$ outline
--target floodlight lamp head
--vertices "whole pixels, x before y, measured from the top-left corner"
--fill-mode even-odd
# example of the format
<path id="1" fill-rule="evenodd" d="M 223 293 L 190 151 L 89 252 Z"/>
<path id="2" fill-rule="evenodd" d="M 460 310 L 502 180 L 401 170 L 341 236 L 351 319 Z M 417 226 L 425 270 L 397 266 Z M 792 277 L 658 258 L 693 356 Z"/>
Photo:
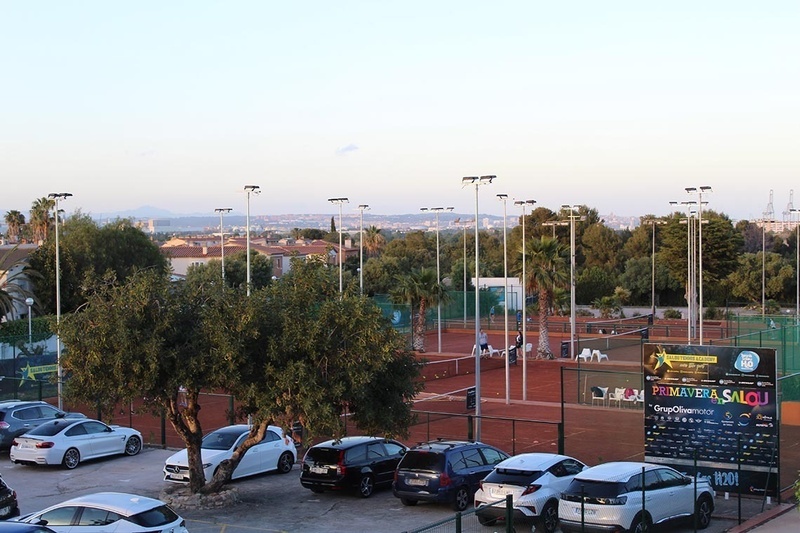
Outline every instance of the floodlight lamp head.
<path id="1" fill-rule="evenodd" d="M 233 210 L 231 209 L 233 208 L 215 208 L 215 212 L 222 213 L 227 213 Z"/>
<path id="2" fill-rule="evenodd" d="M 363 210 L 369 210 L 370 208 L 368 204 L 360 204 L 358 207 L 358 209 Z"/>
<path id="3" fill-rule="evenodd" d="M 481 176 L 480 179 L 481 182 L 485 182 L 492 183 L 493 179 L 496 179 L 497 176 L 495 175 L 483 175 L 485 176 Z"/>
<path id="4" fill-rule="evenodd" d="M 259 194 L 260 192 L 260 186 L 256 185 L 245 185 L 243 189 L 249 193 Z"/>
<path id="5" fill-rule="evenodd" d="M 472 176 L 470 177 L 463 177 L 462 180 L 462 185 L 474 183 L 474 182 L 479 180 L 480 178 L 476 176 Z"/>
<path id="6" fill-rule="evenodd" d="M 688 193 L 692 193 L 697 192 L 697 188 L 695 187 L 686 187 L 685 190 Z"/>
<path id="7" fill-rule="evenodd" d="M 503 201 L 507 199 L 508 197 L 508 195 L 506 194 L 498 194 L 496 195 L 498 199 Z"/>
<path id="8" fill-rule="evenodd" d="M 48 194 L 48 198 L 57 200 L 60 199 L 65 199 L 65 198 L 73 196 L 72 193 L 63 192 L 61 193 L 50 193 Z"/>
<path id="9" fill-rule="evenodd" d="M 452 206 L 448 206 L 450 207 L 443 208 L 447 211 L 453 211 L 455 208 Z"/>

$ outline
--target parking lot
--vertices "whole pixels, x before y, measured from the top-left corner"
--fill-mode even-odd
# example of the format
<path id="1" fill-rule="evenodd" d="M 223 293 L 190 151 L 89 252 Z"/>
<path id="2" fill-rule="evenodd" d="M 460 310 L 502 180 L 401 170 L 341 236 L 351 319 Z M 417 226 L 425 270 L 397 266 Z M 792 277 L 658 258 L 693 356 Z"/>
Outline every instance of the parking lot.
<path id="1" fill-rule="evenodd" d="M 331 493 L 315 494 L 300 486 L 298 466 L 288 475 L 265 474 L 231 483 L 239 493 L 240 503 L 228 508 L 208 510 L 177 510 L 187 521 L 187 526 L 192 533 L 300 532 L 314 533 L 401 532 L 425 526 L 453 516 L 453 512 L 449 507 L 422 503 L 412 508 L 405 507 L 386 489 L 378 491 L 368 500 L 349 493 Z M 72 497 L 99 491 L 114 491 L 129 492 L 157 498 L 168 484 L 161 479 L 164 460 L 174 451 L 146 447 L 139 455 L 89 461 L 72 470 L 55 467 L 36 467 L 11 464 L 7 452 L 0 455 L 0 474 L 17 491 L 22 514 L 33 512 Z M 737 524 L 737 503 L 734 497 L 725 502 L 723 494 L 717 496 L 718 511 L 707 532 L 712 533 L 723 532 Z M 463 532 L 489 533 L 499 529 L 481 526 L 473 516 L 464 522 Z M 751 516 L 760 510 L 762 501 L 744 500 L 746 516 Z M 690 532 L 693 528 L 674 525 L 664 531 Z M 528 531 L 529 527 L 522 526 L 516 531 Z M 438 532 L 454 530 L 438 528 Z"/>

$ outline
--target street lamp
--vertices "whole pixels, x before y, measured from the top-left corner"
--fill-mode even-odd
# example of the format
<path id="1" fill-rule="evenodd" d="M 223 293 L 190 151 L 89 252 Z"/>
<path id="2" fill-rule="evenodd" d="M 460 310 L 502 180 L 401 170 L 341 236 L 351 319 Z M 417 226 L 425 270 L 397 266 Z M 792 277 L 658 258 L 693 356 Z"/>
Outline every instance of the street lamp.
<path id="1" fill-rule="evenodd" d="M 481 406 L 480 369 L 480 345 L 479 341 L 480 331 L 480 309 L 479 272 L 479 226 L 478 222 L 479 214 L 478 200 L 479 198 L 478 191 L 480 185 L 491 184 L 496 175 L 486 175 L 479 177 L 466 177 L 462 178 L 462 187 L 470 184 L 475 185 L 475 299 L 475 387 L 476 397 L 475 412 L 476 426 L 475 437 L 478 442 L 481 438 Z"/>
<path id="2" fill-rule="evenodd" d="M 526 221 L 526 206 L 535 204 L 536 200 L 527 200 L 523 201 L 514 201 L 515 205 L 522 207 L 522 292 L 523 296 L 522 311 L 522 339 L 523 351 L 522 355 L 523 359 L 523 401 L 527 400 L 527 372 L 526 365 L 527 353 L 526 349 L 527 345 L 526 331 L 527 319 L 526 315 L 527 307 L 527 290 L 526 267 L 526 235 L 525 231 Z"/>
<path id="3" fill-rule="evenodd" d="M 552 227 L 552 238 L 555 239 L 556 237 L 556 226 L 568 226 L 570 222 L 566 221 L 560 221 L 557 220 L 553 221 L 547 221 L 542 223 L 543 226 L 548 226 Z"/>
<path id="4" fill-rule="evenodd" d="M 467 310 L 467 278 L 466 255 L 466 231 L 470 223 L 475 221 L 465 221 L 461 222 L 460 219 L 457 219 L 458 224 L 463 228 L 463 235 L 462 239 L 463 243 L 463 327 L 466 328 Z"/>
<path id="5" fill-rule="evenodd" d="M 31 322 L 32 307 L 34 303 L 34 298 L 29 297 L 24 301 L 28 308 L 28 325 L 29 341 L 29 345 L 32 345 L 32 320 Z"/>
<path id="6" fill-rule="evenodd" d="M 342 204 L 350 201 L 347 198 L 331 198 L 327 200 L 330 202 L 339 205 L 339 226 L 338 230 L 339 238 L 339 248 L 337 252 L 339 260 L 339 289 L 340 295 L 343 291 L 343 262 L 342 251 L 343 247 L 342 234 Z"/>
<path id="7" fill-rule="evenodd" d="M 695 295 L 696 291 L 696 269 L 695 265 L 696 261 L 695 218 L 695 213 L 692 208 L 696 205 L 696 201 L 669 201 L 670 205 L 681 205 L 686 207 L 687 211 L 687 218 L 680 221 L 681 224 L 685 223 L 687 226 L 687 278 L 685 294 L 687 305 L 687 344 L 692 344 L 696 327 L 696 299 Z"/>
<path id="8" fill-rule="evenodd" d="M 450 211 L 454 210 L 454 207 L 445 207 L 447 208 L 439 207 L 430 208 L 422 207 L 420 211 L 430 211 L 435 213 L 436 233 L 436 255 L 437 277 L 437 284 L 441 284 L 440 267 L 440 255 L 439 232 L 439 214 L 443 211 Z M 441 301 L 438 301 L 437 306 L 437 318 L 438 340 L 438 352 L 442 352 L 442 339 L 441 316 Z"/>
<path id="9" fill-rule="evenodd" d="M 62 395 L 63 389 L 62 385 L 63 370 L 61 364 L 60 321 L 61 308 L 60 301 L 60 259 L 59 236 L 59 201 L 74 196 L 70 193 L 63 192 L 61 193 L 52 193 L 48 194 L 48 198 L 54 200 L 55 214 L 55 229 L 56 251 L 56 301 L 57 323 L 56 341 L 57 343 L 57 376 L 58 380 L 57 387 L 58 405 L 59 409 L 63 409 L 63 402 Z"/>
<path id="10" fill-rule="evenodd" d="M 642 221 L 645 224 L 652 225 L 652 242 L 651 265 L 651 315 L 654 321 L 656 312 L 655 297 L 655 248 L 656 226 L 666 224 L 666 221 L 653 218 L 649 218 Z"/>
<path id="11" fill-rule="evenodd" d="M 570 236 L 570 310 L 571 314 L 570 319 L 571 330 L 570 341 L 570 355 L 571 359 L 575 359 L 576 316 L 575 301 L 576 250 L 575 239 L 575 219 L 585 220 L 585 216 L 581 216 L 575 213 L 579 210 L 579 205 L 562 205 L 562 210 L 569 210 Z"/>
<path id="12" fill-rule="evenodd" d="M 504 345 L 506 353 L 505 364 L 505 371 L 506 385 L 505 389 L 506 397 L 506 404 L 510 404 L 510 368 L 508 340 L 509 327 L 508 326 L 508 272 L 507 249 L 507 204 L 508 194 L 497 194 L 497 198 L 503 202 L 503 229 L 504 285 L 504 304 L 503 308 L 504 312 Z"/>
<path id="13" fill-rule="evenodd" d="M 800 324 L 800 219 L 795 222 L 796 236 L 796 302 L 795 325 Z M 793 208 L 789 210 L 792 213 L 796 213 L 800 212 L 800 209 Z"/>
<path id="14" fill-rule="evenodd" d="M 363 240 L 364 236 L 363 225 L 363 215 L 364 211 L 370 209 L 368 204 L 360 204 L 357 208 L 360 212 L 360 225 L 359 248 L 359 274 L 360 290 L 360 294 L 363 295 Z"/>
<path id="15" fill-rule="evenodd" d="M 689 187 L 685 188 L 686 192 L 690 194 L 698 194 L 698 258 L 699 290 L 699 344 L 703 345 L 703 291 L 702 240 L 702 228 L 703 224 L 702 211 L 703 202 L 702 198 L 703 194 L 712 192 L 711 186 L 701 186 L 699 187 Z"/>
<path id="16" fill-rule="evenodd" d="M 223 221 L 223 217 L 224 213 L 228 213 L 232 211 L 232 208 L 217 208 L 214 210 L 220 214 L 220 232 L 221 254 L 221 268 L 223 287 L 224 287 L 225 276 L 224 253 L 224 238 Z"/>
<path id="17" fill-rule="evenodd" d="M 251 289 L 251 277 L 250 244 L 250 198 L 251 194 L 260 194 L 260 186 L 256 185 L 246 185 L 244 188 L 247 198 L 246 221 L 246 293 L 249 297 Z"/>

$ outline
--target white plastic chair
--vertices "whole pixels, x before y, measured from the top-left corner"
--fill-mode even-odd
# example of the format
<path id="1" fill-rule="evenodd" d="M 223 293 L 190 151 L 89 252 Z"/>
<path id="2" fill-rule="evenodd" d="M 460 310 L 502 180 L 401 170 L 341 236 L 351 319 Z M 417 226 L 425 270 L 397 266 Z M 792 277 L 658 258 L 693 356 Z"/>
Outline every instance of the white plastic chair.
<path id="1" fill-rule="evenodd" d="M 532 354 L 533 344 L 531 343 L 526 343 L 525 350 L 525 354 L 526 358 L 527 356 Z"/>
<path id="2" fill-rule="evenodd" d="M 616 387 L 613 393 L 608 393 L 608 403 L 610 407 L 611 403 L 616 401 L 618 407 L 621 407 L 621 403 L 624 399 L 625 388 Z"/>
<path id="3" fill-rule="evenodd" d="M 624 395 L 623 400 L 626 405 L 631 405 L 636 407 L 638 401 L 639 389 L 633 389 L 631 394 Z"/>
<path id="4" fill-rule="evenodd" d="M 585 362 L 587 362 L 591 360 L 592 353 L 590 349 L 588 348 L 584 348 L 580 353 L 576 355 L 576 359 L 580 359 L 584 361 Z"/>
<path id="5" fill-rule="evenodd" d="M 596 349 L 592 350 L 590 359 L 590 361 L 592 357 L 597 357 L 597 361 L 599 362 L 603 360 L 608 360 L 608 355 L 600 352 L 600 350 Z"/>
<path id="6" fill-rule="evenodd" d="M 593 405 L 598 401 L 605 407 L 608 391 L 608 387 L 592 387 L 592 395 L 591 400 Z M 597 393 L 599 390 L 600 394 Z"/>

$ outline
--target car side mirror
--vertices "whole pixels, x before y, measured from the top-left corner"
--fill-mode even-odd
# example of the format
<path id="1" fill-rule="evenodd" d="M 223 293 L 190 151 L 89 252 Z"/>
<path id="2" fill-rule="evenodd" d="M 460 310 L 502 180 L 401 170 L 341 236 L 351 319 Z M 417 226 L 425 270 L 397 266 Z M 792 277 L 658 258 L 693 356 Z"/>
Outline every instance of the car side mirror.
<path id="1" fill-rule="evenodd" d="M 64 418 L 66 417 L 66 413 L 62 412 L 56 414 L 55 418 L 59 419 Z"/>

